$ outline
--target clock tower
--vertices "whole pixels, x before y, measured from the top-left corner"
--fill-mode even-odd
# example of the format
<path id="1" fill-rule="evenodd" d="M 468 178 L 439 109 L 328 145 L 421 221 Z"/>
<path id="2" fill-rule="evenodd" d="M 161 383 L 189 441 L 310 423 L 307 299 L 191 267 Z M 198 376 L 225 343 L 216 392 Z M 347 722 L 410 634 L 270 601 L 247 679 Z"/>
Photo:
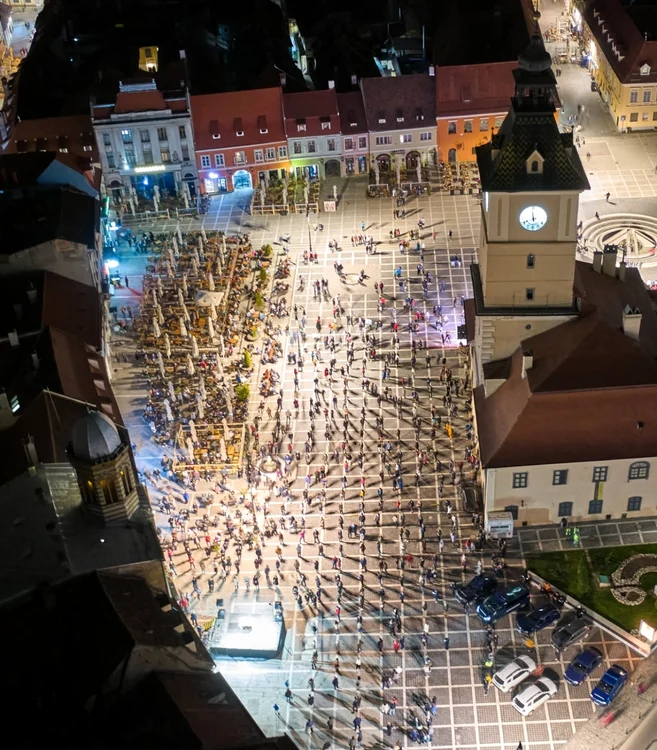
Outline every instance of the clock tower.
<path id="1" fill-rule="evenodd" d="M 553 327 L 577 314 L 573 293 L 576 252 L 579 194 L 590 187 L 574 144 L 572 133 L 560 133 L 555 119 L 556 83 L 551 67 L 551 58 L 545 49 L 538 27 L 529 45 L 519 58 L 519 67 L 514 71 L 515 91 L 510 112 L 490 143 L 476 148 L 483 194 L 479 263 L 471 267 L 474 295 L 475 328 L 473 384 L 480 385 L 495 368 L 492 363 L 507 359 L 524 339 Z"/>

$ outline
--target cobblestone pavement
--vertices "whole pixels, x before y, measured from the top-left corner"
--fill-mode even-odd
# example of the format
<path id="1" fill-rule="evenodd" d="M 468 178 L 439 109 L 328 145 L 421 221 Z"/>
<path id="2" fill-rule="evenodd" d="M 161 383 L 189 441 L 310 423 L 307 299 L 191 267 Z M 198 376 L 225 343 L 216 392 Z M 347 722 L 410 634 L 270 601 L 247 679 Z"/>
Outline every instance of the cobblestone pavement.
<path id="1" fill-rule="evenodd" d="M 366 200 L 354 181 L 343 191 L 340 211 L 321 215 L 325 231 L 309 234 L 319 253 L 319 264 L 304 266 L 299 255 L 308 247 L 309 224 L 305 217 L 252 217 L 240 210 L 241 194 L 216 200 L 205 227 L 249 231 L 256 246 L 290 232 L 295 291 L 304 277 L 304 292 L 294 292 L 292 303 L 306 308 L 305 367 L 299 377 L 300 412 L 294 417 L 293 366 L 285 364 L 298 323 L 292 318 L 280 371 L 284 390 L 282 412 L 291 409 L 295 448 L 303 458 L 291 468 L 292 488 L 288 511 L 299 519 L 305 473 L 319 468 L 324 454 L 342 440 L 343 384 L 339 371 L 346 359 L 344 342 L 339 343 L 333 384 L 325 381 L 323 370 L 330 356 L 322 344 L 333 309 L 332 299 L 339 291 L 346 313 L 382 322 L 383 330 L 374 332 L 377 358 L 366 363 L 366 379 L 405 398 L 401 411 L 364 393 L 360 374 L 364 345 L 358 326 L 343 325 L 355 336 L 355 359 L 348 382 L 348 406 L 351 418 L 347 439 L 352 457 L 344 499 L 344 526 L 359 522 L 361 477 L 364 481 L 365 537 L 364 607 L 359 608 L 359 540 L 344 539 L 339 690 L 332 689 L 336 654 L 335 605 L 337 592 L 331 558 L 337 555 L 342 463 L 331 461 L 323 510 L 319 486 L 311 485 L 306 537 L 298 563 L 311 584 L 319 574 L 323 594 L 321 607 L 298 609 L 292 596 L 296 539 L 287 531 L 280 587 L 261 586 L 257 599 L 262 602 L 284 601 L 287 635 L 281 659 L 265 661 L 220 660 L 219 668 L 267 734 L 288 732 L 301 747 L 346 747 L 353 732 L 351 706 L 356 690 L 357 614 L 362 614 L 361 716 L 364 746 L 369 747 L 412 746 L 406 733 L 411 710 L 424 716 L 416 701 L 435 696 L 439 707 L 433 721 L 432 747 L 515 750 L 520 740 L 529 750 L 555 750 L 595 711 L 588 697 L 589 686 L 560 685 L 559 694 L 525 720 L 511 707 L 510 698 L 493 688 L 484 695 L 481 664 L 485 654 L 485 633 L 476 614 L 466 614 L 451 596 L 451 583 L 469 579 L 479 558 L 489 570 L 492 548 L 469 556 L 465 575 L 459 564 L 464 542 L 475 533 L 469 518 L 461 514 L 457 488 L 451 484 L 447 463 L 464 460 L 467 414 L 462 396 L 454 400 L 460 412 L 453 420 L 453 440 L 440 427 L 432 439 L 431 406 L 446 420 L 440 376 L 443 359 L 456 378 L 465 379 L 466 355 L 453 345 L 456 327 L 462 320 L 461 296 L 468 294 L 468 270 L 478 235 L 478 207 L 476 199 L 435 196 L 410 202 L 406 220 L 392 223 L 392 201 Z M 415 384 L 419 398 L 420 442 L 423 449 L 436 448 L 444 469 L 435 474 L 430 461 L 417 487 L 411 388 L 411 338 L 402 309 L 404 295 L 392 273 L 399 265 L 419 308 L 431 312 L 434 304 L 441 304 L 452 342 L 443 344 L 439 332 L 423 322 L 414 340 L 426 344 L 432 359 L 427 368 L 424 349 L 417 352 Z M 140 413 L 146 388 L 132 364 L 116 366 L 117 399 L 136 446 L 138 463 L 142 469 L 159 462 L 160 453 L 151 442 Z M 396 243 L 382 242 L 374 255 L 366 255 L 363 246 L 352 247 L 349 237 L 360 230 L 361 220 L 375 240 L 386 240 L 391 227 L 414 228 L 419 217 L 424 217 L 425 267 L 433 275 L 427 300 L 423 300 L 417 266 L 419 254 L 401 254 Z M 310 353 L 316 339 L 322 358 L 317 375 L 331 409 L 333 392 L 339 400 L 329 442 L 325 440 L 324 402 L 316 419 L 314 448 L 309 467 L 303 460 L 314 374 Z M 207 593 L 208 573 L 200 576 L 201 595 L 191 606 L 199 616 L 216 614 L 216 597 L 224 597 L 226 604 L 257 601 L 255 593 L 244 589 L 244 577 L 254 574 L 253 555 L 244 551 L 239 592 L 235 592 L 230 577 L 223 585 L 218 576 L 214 595 Z M 401 441 L 404 491 L 396 493 L 377 448 L 377 416 L 390 442 Z M 511 617 L 499 622 L 496 669 L 527 648 Z M 636 657 L 606 633 L 595 630 L 591 638 L 609 660 L 631 669 Z M 549 633 L 541 633 L 532 651 L 558 681 L 573 649 L 557 658 L 549 645 Z M 393 351 L 389 309 L 399 310 L 400 364 L 384 382 L 382 356 Z M 381 555 L 390 567 L 381 587 L 376 576 L 379 559 L 376 519 L 380 468 L 384 468 Z M 381 675 L 401 666 L 401 679 L 385 692 L 385 700 L 398 699 L 398 710 L 393 718 L 382 715 Z M 447 474 L 443 495 L 458 511 L 456 547 L 449 540 L 450 519 L 439 511 L 439 473 Z M 117 302 L 139 299 L 140 260 L 125 258 L 122 268 L 130 269 L 132 289 L 119 291 Z M 400 609 L 405 647 L 395 655 L 387 624 L 393 608 Z M 510 543 L 503 584 L 518 580 L 521 564 L 517 537 Z M 401 587 L 399 522 L 403 511 L 409 536 L 404 552 L 413 556 Z M 175 557 L 178 590 L 190 593 L 191 572 L 181 549 Z M 435 555 L 436 582 L 419 586 L 420 561 L 433 568 Z M 314 299 L 310 282 L 323 278 L 329 282 L 329 297 Z M 428 628 L 427 656 L 431 659 L 431 673 L 424 674 L 421 634 Z M 373 282 L 384 281 L 385 310 L 379 314 Z M 269 540 L 263 551 L 264 562 L 274 569 L 276 544 Z M 321 538 L 326 556 L 320 557 L 312 533 L 324 521 Z M 426 528 L 426 551 L 421 553 L 418 503 Z M 345 267 L 346 281 L 341 284 L 332 267 L 338 256 Z M 275 422 L 264 417 L 260 441 L 267 442 Z M 308 707 L 308 678 L 315 678 L 315 706 Z M 311 670 L 312 638 L 317 637 L 318 671 Z M 332 255 L 325 246 L 329 239 L 338 239 L 343 251 Z M 269 517 L 280 518 L 281 502 L 271 499 Z M 304 734 L 304 726 L 311 715 L 315 723 L 314 737 Z M 532 529 L 521 530 L 523 550 L 530 545 Z M 285 679 L 293 691 L 292 704 L 284 701 Z M 447 544 L 441 554 L 436 534 L 439 527 Z M 316 338 L 314 324 L 318 314 L 322 320 L 322 333 Z M 154 503 L 164 485 L 149 489 Z M 362 471 L 355 460 L 361 447 L 364 455 Z M 361 437 L 360 414 L 364 406 L 367 414 Z M 356 280 L 362 268 L 368 277 L 363 285 Z M 281 718 L 274 716 L 273 703 L 282 707 Z M 392 723 L 391 737 L 385 735 L 385 721 Z M 385 641 L 383 653 L 376 648 L 379 636 Z M 444 291 L 438 289 L 435 279 L 444 280 Z M 158 523 L 166 530 L 166 519 L 158 516 Z M 450 264 L 450 256 L 456 256 L 461 264 Z M 266 402 L 275 410 L 275 397 Z"/>

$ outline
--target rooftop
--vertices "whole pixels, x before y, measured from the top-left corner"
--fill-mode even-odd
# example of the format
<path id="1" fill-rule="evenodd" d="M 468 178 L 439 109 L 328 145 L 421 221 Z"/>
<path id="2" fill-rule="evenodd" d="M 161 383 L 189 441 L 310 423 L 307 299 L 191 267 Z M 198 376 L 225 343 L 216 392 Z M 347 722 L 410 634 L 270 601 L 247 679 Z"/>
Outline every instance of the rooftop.
<path id="1" fill-rule="evenodd" d="M 343 135 L 359 134 L 368 132 L 367 120 L 365 114 L 364 106 L 361 92 L 358 90 L 337 95 L 340 120 L 341 131 Z"/>
<path id="2" fill-rule="evenodd" d="M 436 105 L 438 117 L 507 112 L 514 93 L 514 79 L 512 71 L 516 66 L 516 62 L 500 62 L 500 63 L 454 66 L 440 66 L 436 68 Z"/>
<path id="3" fill-rule="evenodd" d="M 436 111 L 436 90 L 434 78 L 430 75 L 418 74 L 400 77 L 366 78 L 361 80 L 361 87 L 368 126 L 370 131 L 408 130 L 410 128 L 435 127 Z"/>

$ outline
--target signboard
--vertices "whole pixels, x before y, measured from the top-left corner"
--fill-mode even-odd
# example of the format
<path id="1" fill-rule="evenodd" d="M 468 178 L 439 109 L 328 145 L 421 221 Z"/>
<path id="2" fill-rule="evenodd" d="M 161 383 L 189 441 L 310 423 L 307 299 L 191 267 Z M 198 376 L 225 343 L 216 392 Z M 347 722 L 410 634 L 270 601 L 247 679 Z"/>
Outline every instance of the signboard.
<path id="1" fill-rule="evenodd" d="M 508 511 L 493 511 L 488 513 L 487 522 L 487 531 L 491 538 L 496 539 L 502 538 L 507 539 L 513 537 L 514 522 L 512 513 Z"/>
<path id="2" fill-rule="evenodd" d="M 336 210 L 336 201 L 334 200 L 328 200 L 324 201 L 324 211 L 327 212 L 335 212 Z"/>

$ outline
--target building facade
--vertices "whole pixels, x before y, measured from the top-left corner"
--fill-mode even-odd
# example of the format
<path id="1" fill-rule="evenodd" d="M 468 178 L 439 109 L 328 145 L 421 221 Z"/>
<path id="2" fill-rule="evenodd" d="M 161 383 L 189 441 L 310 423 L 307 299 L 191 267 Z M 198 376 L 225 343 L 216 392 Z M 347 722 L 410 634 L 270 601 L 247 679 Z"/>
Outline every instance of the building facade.
<path id="1" fill-rule="evenodd" d="M 291 171 L 297 178 L 307 178 L 312 179 L 338 177 L 343 175 L 343 167 L 341 158 L 342 146 L 337 96 L 333 88 L 323 91 L 313 91 L 283 95 L 282 100 Z"/>
<path id="2" fill-rule="evenodd" d="M 489 64 L 448 66 L 439 66 L 436 70 L 436 96 L 438 157 L 439 161 L 460 162 L 476 161 L 475 148 L 491 140 L 491 136 L 502 124 L 514 92 L 514 80 L 512 70 L 518 65 L 515 61 Z"/>
<path id="3" fill-rule="evenodd" d="M 435 164 L 437 155 L 436 142 L 436 98 L 434 76 L 421 74 L 398 77 L 366 78 L 361 80 L 361 89 L 370 138 L 370 167 L 376 163 L 381 171 L 395 170 L 399 159 L 405 169 L 414 170 L 420 162 L 424 165 Z"/>
<path id="4" fill-rule="evenodd" d="M 369 134 L 361 92 L 358 90 L 337 95 L 342 143 L 342 148 L 344 169 L 343 173 L 347 176 L 355 174 L 367 174 L 369 169 Z"/>
<path id="5" fill-rule="evenodd" d="M 120 200 L 133 188 L 141 198 L 152 200 L 155 186 L 159 187 L 162 196 L 179 194 L 185 181 L 192 196 L 196 194 L 198 185 L 191 120 L 187 94 L 184 87 L 176 91 L 159 91 L 155 78 L 120 82 L 118 92 L 106 97 L 96 94 L 91 103 L 92 119 L 106 188 L 116 201 Z"/>
<path id="6" fill-rule="evenodd" d="M 192 96 L 191 103 L 198 171 L 202 191 L 208 195 L 240 189 L 248 189 L 264 180 L 282 180 L 289 171 L 288 144 L 283 121 L 282 93 L 279 87 L 265 89 Z"/>
<path id="7" fill-rule="evenodd" d="M 589 66 L 593 78 L 618 130 L 622 132 L 641 130 L 653 130 L 657 125 L 657 43 L 654 39 L 657 32 L 657 8 L 643 4 L 622 3 L 618 0 L 601 0 L 586 5 L 583 16 L 584 26 L 583 30 L 584 38 L 588 40 Z"/>

